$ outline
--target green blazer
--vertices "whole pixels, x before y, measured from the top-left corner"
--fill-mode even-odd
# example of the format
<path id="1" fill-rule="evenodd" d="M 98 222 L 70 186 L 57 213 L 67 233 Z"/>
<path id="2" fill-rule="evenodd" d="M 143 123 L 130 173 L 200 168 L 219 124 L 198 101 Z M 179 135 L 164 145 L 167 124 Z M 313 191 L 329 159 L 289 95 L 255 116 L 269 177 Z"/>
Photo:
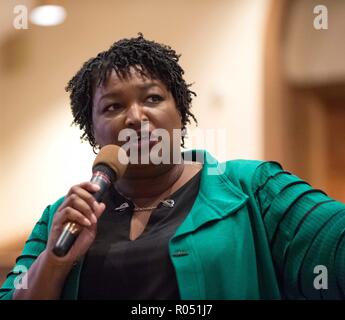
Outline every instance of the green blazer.
<path id="1" fill-rule="evenodd" d="M 208 152 L 201 150 L 184 153 L 184 157 L 203 162 L 199 192 L 192 209 L 169 242 L 169 252 L 176 273 L 181 299 L 340 299 L 345 296 L 345 205 L 330 198 L 322 191 L 314 189 L 306 182 L 286 171 L 277 162 L 269 162 L 246 160 L 235 160 L 219 163 Z M 14 267 L 0 290 L 0 299 L 11 299 L 14 288 L 13 283 L 18 274 L 19 264 L 29 268 L 38 255 L 44 250 L 54 214 L 62 202 L 62 198 L 55 203 L 47 207 L 41 218 L 37 223 Z M 78 295 L 79 277 L 83 262 L 82 258 L 73 268 L 66 281 L 61 299 L 76 299 Z"/>

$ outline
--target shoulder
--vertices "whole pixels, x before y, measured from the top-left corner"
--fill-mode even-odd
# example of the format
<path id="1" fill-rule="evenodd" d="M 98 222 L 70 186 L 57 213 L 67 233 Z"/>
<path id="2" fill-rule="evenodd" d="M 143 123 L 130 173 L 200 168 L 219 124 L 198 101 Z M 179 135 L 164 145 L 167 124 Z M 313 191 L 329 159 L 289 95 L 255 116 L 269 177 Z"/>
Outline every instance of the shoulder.
<path id="1" fill-rule="evenodd" d="M 275 175 L 279 172 L 287 173 L 278 162 L 274 161 L 253 160 L 245 159 L 237 159 L 233 160 L 225 161 L 226 167 L 226 171 L 225 173 L 230 180 L 236 185 L 249 188 L 255 190 L 271 177 Z"/>
<path id="2" fill-rule="evenodd" d="M 232 175 L 230 176 L 237 177 L 235 176 L 242 177 L 247 177 L 249 176 L 255 179 L 260 179 L 275 172 L 283 170 L 282 165 L 275 161 L 252 160 L 244 159 L 237 159 L 233 160 L 226 161 L 226 171 Z"/>
<path id="3" fill-rule="evenodd" d="M 233 159 L 223 162 L 219 162 L 206 150 L 192 150 L 184 153 L 185 158 L 189 157 L 193 161 L 198 158 L 204 164 L 204 168 L 207 174 L 203 175 L 205 179 L 209 179 L 209 176 L 216 175 L 222 179 L 224 178 L 236 186 L 240 189 L 250 191 L 250 189 L 255 190 L 264 183 L 271 176 L 273 176 L 280 172 L 291 174 L 283 170 L 282 166 L 277 161 L 269 161 L 250 159 Z"/>
<path id="4" fill-rule="evenodd" d="M 242 175 L 251 174 L 255 172 L 258 167 L 259 167 L 266 162 L 258 160 L 240 159 L 233 159 L 235 160 L 230 160 L 226 161 L 226 165 L 227 171 L 233 175 Z"/>

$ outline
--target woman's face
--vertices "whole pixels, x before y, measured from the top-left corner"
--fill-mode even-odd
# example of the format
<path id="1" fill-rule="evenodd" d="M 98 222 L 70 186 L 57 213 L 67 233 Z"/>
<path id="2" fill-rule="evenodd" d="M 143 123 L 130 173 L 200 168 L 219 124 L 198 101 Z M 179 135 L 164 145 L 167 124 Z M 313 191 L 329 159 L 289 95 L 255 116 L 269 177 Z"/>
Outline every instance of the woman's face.
<path id="1" fill-rule="evenodd" d="M 93 108 L 92 117 L 95 140 L 100 147 L 109 144 L 124 145 L 127 141 L 120 141 L 119 136 L 121 130 L 126 129 L 140 130 L 143 123 L 145 123 L 150 133 L 156 129 L 164 129 L 169 135 L 170 144 L 169 148 L 172 152 L 173 143 L 180 145 L 180 140 L 172 142 L 178 138 L 172 134 L 174 129 L 181 129 L 181 118 L 176 107 L 175 101 L 171 93 L 161 81 L 157 79 L 146 78 L 132 68 L 131 67 L 129 77 L 125 78 L 119 78 L 114 70 L 110 75 L 103 85 L 94 89 L 93 98 Z M 152 147 L 150 141 L 150 148 Z"/>

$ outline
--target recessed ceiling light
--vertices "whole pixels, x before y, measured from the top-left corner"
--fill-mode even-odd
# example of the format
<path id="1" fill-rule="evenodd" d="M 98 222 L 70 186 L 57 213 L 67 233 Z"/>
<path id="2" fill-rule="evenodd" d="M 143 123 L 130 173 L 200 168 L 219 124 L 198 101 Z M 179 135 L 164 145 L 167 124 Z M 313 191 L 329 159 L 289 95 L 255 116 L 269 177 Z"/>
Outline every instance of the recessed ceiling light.
<path id="1" fill-rule="evenodd" d="M 38 7 L 37 7 L 32 10 L 30 16 L 30 21 L 34 24 L 42 26 L 52 26 L 60 24 L 64 21 L 66 16 L 66 12 L 64 8 L 62 6 L 54 5 L 43 5 Z"/>

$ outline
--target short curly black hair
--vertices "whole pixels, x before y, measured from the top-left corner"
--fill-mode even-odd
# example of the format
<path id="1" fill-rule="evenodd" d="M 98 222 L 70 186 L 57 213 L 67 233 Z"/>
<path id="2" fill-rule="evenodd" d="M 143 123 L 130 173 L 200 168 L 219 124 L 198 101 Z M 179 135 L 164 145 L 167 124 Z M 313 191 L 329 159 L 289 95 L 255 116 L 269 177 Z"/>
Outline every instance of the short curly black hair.
<path id="1" fill-rule="evenodd" d="M 192 84 L 187 84 L 183 78 L 184 71 L 178 63 L 180 56 L 169 46 L 145 39 L 140 32 L 137 37 L 128 39 L 123 39 L 116 42 L 106 51 L 100 52 L 97 56 L 86 61 L 81 68 L 68 83 L 65 90 L 70 93 L 71 108 L 74 120 L 72 124 L 77 125 L 83 132 L 81 136 L 81 140 L 88 140 L 94 151 L 97 146 L 93 133 L 92 114 L 92 97 L 94 85 L 102 85 L 113 69 L 118 76 L 125 77 L 130 73 L 130 67 L 134 67 L 138 71 L 147 77 L 158 79 L 163 82 L 174 97 L 177 109 L 181 116 L 182 130 L 186 129 L 186 125 L 191 122 L 191 117 L 197 125 L 197 120 L 191 111 L 192 95 L 196 96 L 195 92 L 188 89 Z M 182 134 L 182 141 L 181 146 L 184 147 L 184 137 Z"/>

